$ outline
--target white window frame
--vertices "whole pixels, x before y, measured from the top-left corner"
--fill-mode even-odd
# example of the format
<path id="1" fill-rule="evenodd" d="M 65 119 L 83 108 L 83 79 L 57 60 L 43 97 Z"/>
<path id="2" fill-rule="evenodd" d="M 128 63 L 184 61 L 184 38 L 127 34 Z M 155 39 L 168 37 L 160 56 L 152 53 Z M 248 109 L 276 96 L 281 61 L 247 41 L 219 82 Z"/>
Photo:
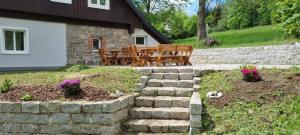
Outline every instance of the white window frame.
<path id="1" fill-rule="evenodd" d="M 93 8 L 102 9 L 106 10 L 110 10 L 110 0 L 106 0 L 106 5 L 105 6 L 101 5 L 100 4 L 100 0 L 96 0 L 98 1 L 98 4 L 92 4 L 92 0 L 88 0 L 88 7 Z"/>
<path id="2" fill-rule="evenodd" d="M 51 0 L 49 1 L 55 2 L 68 4 L 72 4 L 72 0 Z"/>
<path id="3" fill-rule="evenodd" d="M 148 45 L 147 40 L 147 35 L 135 35 L 134 38 L 134 42 L 136 45 L 147 46 Z M 144 44 L 137 44 L 136 42 L 136 38 L 139 37 L 143 37 L 144 39 Z"/>
<path id="4" fill-rule="evenodd" d="M 1 53 L 4 54 L 29 54 L 29 32 L 28 28 L 14 27 L 5 26 L 1 26 L 0 29 L 0 45 Z M 17 51 L 16 48 L 15 37 L 15 33 L 14 36 L 14 49 L 13 51 L 9 50 L 5 50 L 5 39 L 4 35 L 5 36 L 4 32 L 5 30 L 12 31 L 19 31 L 24 32 L 24 51 Z"/>
<path id="5" fill-rule="evenodd" d="M 99 50 L 102 46 L 101 42 L 101 38 L 92 38 L 92 40 L 93 40 L 97 39 L 99 43 L 97 44 L 99 45 L 97 50 L 96 48 L 95 50 L 94 45 L 93 43 L 95 42 L 92 43 L 92 50 L 94 51 L 98 51 L 98 48 Z"/>

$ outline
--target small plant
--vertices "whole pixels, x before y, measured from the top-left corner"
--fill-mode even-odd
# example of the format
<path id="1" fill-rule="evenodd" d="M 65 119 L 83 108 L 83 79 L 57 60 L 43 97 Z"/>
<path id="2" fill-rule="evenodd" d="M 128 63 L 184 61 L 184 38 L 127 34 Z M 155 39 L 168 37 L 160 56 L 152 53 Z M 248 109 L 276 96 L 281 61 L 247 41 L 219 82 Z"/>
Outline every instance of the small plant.
<path id="1" fill-rule="evenodd" d="M 257 82 L 262 80 L 262 79 L 257 70 L 255 66 L 251 65 L 247 65 L 245 66 L 241 66 L 240 68 L 243 75 L 243 80 L 247 81 L 248 82 Z"/>
<path id="2" fill-rule="evenodd" d="M 89 69 L 88 65 L 80 64 L 82 65 L 74 65 L 66 69 L 67 72 L 78 72 L 84 70 Z"/>
<path id="3" fill-rule="evenodd" d="M 3 93 L 7 92 L 12 89 L 13 85 L 13 82 L 10 80 L 6 78 L 2 84 L 2 86 L 0 88 L 0 92 Z"/>
<path id="4" fill-rule="evenodd" d="M 79 94 L 81 90 L 80 85 L 80 80 L 65 80 L 61 85 L 60 83 L 60 88 L 63 89 L 64 94 L 67 96 L 72 96 L 77 95 Z"/>
<path id="5" fill-rule="evenodd" d="M 25 93 L 27 94 L 22 95 L 21 100 L 24 101 L 28 101 L 33 100 L 33 96 L 29 93 Z"/>

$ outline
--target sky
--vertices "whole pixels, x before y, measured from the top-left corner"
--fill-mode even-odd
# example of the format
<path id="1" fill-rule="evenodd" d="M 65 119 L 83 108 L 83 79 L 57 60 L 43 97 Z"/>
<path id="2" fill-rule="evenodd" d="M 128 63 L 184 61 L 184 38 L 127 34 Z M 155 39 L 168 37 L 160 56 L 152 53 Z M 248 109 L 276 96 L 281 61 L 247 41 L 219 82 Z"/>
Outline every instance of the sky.
<path id="1" fill-rule="evenodd" d="M 188 15 L 193 15 L 197 14 L 198 8 L 198 1 L 200 0 L 190 0 L 190 3 L 192 4 L 189 5 L 184 9 Z M 214 7 L 216 4 L 217 3 L 213 0 L 212 0 L 210 4 L 210 6 Z M 224 3 L 224 0 L 220 0 L 223 1 Z"/>

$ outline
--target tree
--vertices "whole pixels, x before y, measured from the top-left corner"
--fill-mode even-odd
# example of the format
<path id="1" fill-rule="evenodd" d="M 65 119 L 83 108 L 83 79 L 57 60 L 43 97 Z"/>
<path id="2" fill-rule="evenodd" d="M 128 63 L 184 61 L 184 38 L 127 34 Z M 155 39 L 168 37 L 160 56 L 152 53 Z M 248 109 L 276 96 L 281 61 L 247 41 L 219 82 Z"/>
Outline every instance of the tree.
<path id="1" fill-rule="evenodd" d="M 197 35 L 199 40 L 202 40 L 207 38 L 206 25 L 205 21 L 206 19 L 206 0 L 199 0 L 199 4 L 198 19 L 198 26 Z"/>

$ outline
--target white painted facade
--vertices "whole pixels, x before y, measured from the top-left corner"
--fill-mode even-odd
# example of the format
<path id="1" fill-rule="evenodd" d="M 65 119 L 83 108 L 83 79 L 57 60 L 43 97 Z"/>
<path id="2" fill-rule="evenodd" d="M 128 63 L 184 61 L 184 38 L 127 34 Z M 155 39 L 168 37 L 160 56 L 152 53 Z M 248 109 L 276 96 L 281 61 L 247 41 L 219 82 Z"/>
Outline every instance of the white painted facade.
<path id="1" fill-rule="evenodd" d="M 1 46 L 0 51 L 0 68 L 3 67 L 7 68 L 10 67 L 14 68 L 23 67 L 23 68 L 30 67 L 56 67 L 65 66 L 67 61 L 66 54 L 66 24 L 62 23 L 57 23 L 41 21 L 37 21 L 11 18 L 0 17 L 0 45 Z M 6 53 L 3 47 L 4 42 L 3 31 L 1 28 L 17 28 L 15 29 L 21 28 L 26 30 L 26 34 L 28 41 L 26 41 L 28 45 L 28 50 L 24 53 L 17 54 L 11 53 L 12 54 Z"/>
<path id="2" fill-rule="evenodd" d="M 135 32 L 132 34 L 134 43 L 135 41 L 135 37 L 145 37 L 145 45 L 140 45 L 136 44 L 139 46 L 144 46 L 148 47 L 155 46 L 159 45 L 160 43 L 149 34 L 145 31 L 142 29 L 135 29 Z"/>

